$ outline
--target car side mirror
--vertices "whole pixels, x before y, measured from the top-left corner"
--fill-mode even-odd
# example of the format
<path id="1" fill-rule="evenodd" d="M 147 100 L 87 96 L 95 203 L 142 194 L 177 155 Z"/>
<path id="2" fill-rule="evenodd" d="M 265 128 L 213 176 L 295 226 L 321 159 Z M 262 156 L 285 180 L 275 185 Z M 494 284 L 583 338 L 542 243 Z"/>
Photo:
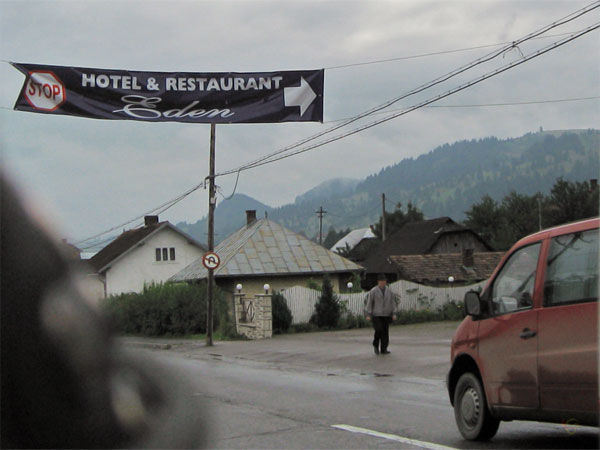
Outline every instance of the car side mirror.
<path id="1" fill-rule="evenodd" d="M 465 314 L 472 316 L 479 316 L 481 313 L 481 300 L 479 294 L 475 291 L 470 291 L 466 293 L 465 292 L 464 301 Z"/>

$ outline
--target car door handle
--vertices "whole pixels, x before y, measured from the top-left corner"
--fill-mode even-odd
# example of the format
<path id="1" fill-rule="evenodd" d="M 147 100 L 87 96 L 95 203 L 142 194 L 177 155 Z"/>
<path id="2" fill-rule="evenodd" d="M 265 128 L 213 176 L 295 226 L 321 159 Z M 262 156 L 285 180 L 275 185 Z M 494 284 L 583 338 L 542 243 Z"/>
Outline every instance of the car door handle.
<path id="1" fill-rule="evenodd" d="M 520 338 L 524 339 L 528 339 L 536 336 L 536 331 L 526 328 L 522 330 L 522 331 L 520 334 Z"/>

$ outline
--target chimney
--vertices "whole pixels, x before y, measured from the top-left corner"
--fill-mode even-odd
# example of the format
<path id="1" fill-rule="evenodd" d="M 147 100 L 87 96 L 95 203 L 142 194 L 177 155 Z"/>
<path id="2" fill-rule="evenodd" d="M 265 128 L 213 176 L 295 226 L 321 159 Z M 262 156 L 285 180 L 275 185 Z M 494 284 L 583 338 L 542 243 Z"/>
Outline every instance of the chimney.
<path id="1" fill-rule="evenodd" d="M 157 224 L 159 221 L 159 219 L 157 215 L 153 215 L 151 216 L 145 216 L 144 218 L 144 222 L 145 226 L 149 226 L 153 224 Z"/>
<path id="2" fill-rule="evenodd" d="M 250 225 L 257 220 L 256 215 L 256 210 L 247 210 L 245 211 L 246 213 L 247 225 Z"/>
<path id="3" fill-rule="evenodd" d="M 473 252 L 474 254 L 474 249 L 470 248 L 472 249 L 463 249 L 462 256 L 463 267 L 469 268 L 474 266 L 474 257 Z"/>

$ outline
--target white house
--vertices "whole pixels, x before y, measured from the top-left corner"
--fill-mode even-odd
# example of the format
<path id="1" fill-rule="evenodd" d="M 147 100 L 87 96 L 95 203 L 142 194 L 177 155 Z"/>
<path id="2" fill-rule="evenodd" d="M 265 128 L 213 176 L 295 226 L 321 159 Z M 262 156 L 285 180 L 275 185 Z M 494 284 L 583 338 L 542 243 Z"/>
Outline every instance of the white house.
<path id="1" fill-rule="evenodd" d="M 194 239 L 168 222 L 158 222 L 158 216 L 146 216 L 144 227 L 125 231 L 116 239 L 89 260 L 99 281 L 103 284 L 104 296 L 129 292 L 141 292 L 145 284 L 163 282 L 200 257 L 206 252 L 206 248 Z"/>
<path id="2" fill-rule="evenodd" d="M 356 229 L 352 231 L 346 235 L 332 246 L 331 250 L 335 252 L 346 250 L 346 249 L 351 250 L 357 245 L 364 239 L 374 238 L 376 237 L 368 226 L 367 228 Z"/>

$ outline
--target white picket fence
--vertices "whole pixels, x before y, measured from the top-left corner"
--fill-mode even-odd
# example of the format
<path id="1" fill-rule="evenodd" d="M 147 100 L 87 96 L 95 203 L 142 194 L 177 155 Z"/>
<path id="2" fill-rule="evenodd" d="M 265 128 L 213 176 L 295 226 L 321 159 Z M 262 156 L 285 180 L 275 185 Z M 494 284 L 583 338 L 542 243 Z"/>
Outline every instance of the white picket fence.
<path id="1" fill-rule="evenodd" d="M 399 310 L 412 310 L 429 309 L 434 310 L 450 301 L 462 302 L 464 295 L 467 291 L 483 289 L 485 281 L 467 286 L 436 288 L 401 280 L 388 285 L 392 291 L 400 297 Z M 281 291 L 293 316 L 293 324 L 307 323 L 314 312 L 314 306 L 320 295 L 320 291 L 300 286 L 296 286 Z M 348 311 L 358 315 L 364 314 L 367 292 L 348 294 L 337 294 L 339 299 L 346 304 Z"/>

